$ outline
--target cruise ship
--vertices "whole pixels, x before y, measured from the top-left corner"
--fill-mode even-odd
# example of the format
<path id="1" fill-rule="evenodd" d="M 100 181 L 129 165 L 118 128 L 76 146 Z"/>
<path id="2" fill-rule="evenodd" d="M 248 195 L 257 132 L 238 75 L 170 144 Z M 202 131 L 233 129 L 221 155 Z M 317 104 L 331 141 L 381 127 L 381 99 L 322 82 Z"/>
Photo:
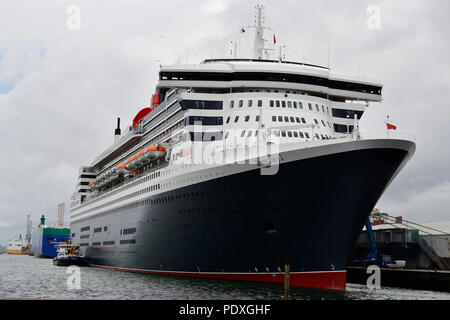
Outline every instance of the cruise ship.
<path id="1" fill-rule="evenodd" d="M 283 283 L 285 265 L 290 265 L 290 286 L 346 290 L 346 260 L 357 239 L 368 216 L 384 192 L 415 152 L 414 138 L 391 130 L 375 134 L 361 134 L 359 122 L 369 104 L 382 102 L 382 85 L 377 82 L 333 73 L 328 67 L 288 61 L 281 56 L 274 58 L 264 39 L 268 31 L 262 24 L 261 9 L 258 5 L 253 55 L 249 58 L 208 59 L 197 65 L 171 65 L 161 66 L 157 85 L 149 106 L 138 112 L 129 127 L 122 132 L 119 118 L 113 144 L 92 161 L 90 165 L 81 167 L 76 191 L 72 198 L 70 213 L 72 243 L 80 245 L 91 266 L 124 271 L 173 276 L 275 283 Z"/>

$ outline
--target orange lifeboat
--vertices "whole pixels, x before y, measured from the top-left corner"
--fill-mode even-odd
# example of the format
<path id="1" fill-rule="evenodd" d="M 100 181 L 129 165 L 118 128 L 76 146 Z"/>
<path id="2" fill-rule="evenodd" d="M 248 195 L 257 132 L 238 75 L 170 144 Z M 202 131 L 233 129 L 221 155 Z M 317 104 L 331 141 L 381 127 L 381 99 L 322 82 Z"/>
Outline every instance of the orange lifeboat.
<path id="1" fill-rule="evenodd" d="M 147 151 L 145 150 L 143 150 L 139 152 L 137 160 L 138 164 L 138 165 L 142 165 L 148 162 L 145 156 L 145 155 Z"/>
<path id="2" fill-rule="evenodd" d="M 116 171 L 120 174 L 118 175 L 122 175 L 126 173 L 127 171 L 126 166 L 125 164 L 122 164 L 118 165 L 116 169 L 118 170 Z"/>
<path id="3" fill-rule="evenodd" d="M 132 160 L 133 158 L 132 163 L 135 168 L 138 167 L 139 163 L 138 160 L 139 154 L 135 154 L 132 158 Z"/>
<path id="4" fill-rule="evenodd" d="M 129 158 L 126 162 L 126 168 L 129 170 L 133 170 L 137 167 L 133 164 L 133 157 Z"/>
<path id="5" fill-rule="evenodd" d="M 146 149 L 146 153 L 145 156 L 147 160 L 152 161 L 161 159 L 165 157 L 166 152 L 166 148 L 162 146 L 157 145 L 155 146 L 150 146 Z"/>

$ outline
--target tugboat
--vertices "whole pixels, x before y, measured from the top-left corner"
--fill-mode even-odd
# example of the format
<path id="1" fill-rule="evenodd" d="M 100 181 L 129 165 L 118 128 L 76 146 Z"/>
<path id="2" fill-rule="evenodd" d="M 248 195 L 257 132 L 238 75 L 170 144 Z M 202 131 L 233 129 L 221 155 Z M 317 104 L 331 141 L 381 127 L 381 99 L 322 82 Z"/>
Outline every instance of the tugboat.
<path id="1" fill-rule="evenodd" d="M 80 266 L 88 266 L 88 262 L 85 260 L 83 255 L 79 251 L 80 246 L 71 244 L 59 244 L 57 248 L 57 256 L 53 260 L 53 264 L 57 266 L 69 266 L 73 265 Z"/>

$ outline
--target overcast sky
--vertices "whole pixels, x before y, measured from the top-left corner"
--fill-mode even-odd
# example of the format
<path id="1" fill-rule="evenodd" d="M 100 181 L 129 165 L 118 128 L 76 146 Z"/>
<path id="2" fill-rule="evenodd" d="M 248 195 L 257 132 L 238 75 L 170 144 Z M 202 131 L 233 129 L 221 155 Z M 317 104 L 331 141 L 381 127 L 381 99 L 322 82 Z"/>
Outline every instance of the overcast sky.
<path id="1" fill-rule="evenodd" d="M 122 119 L 122 130 L 141 108 L 148 105 L 156 84 L 159 65 L 180 62 L 199 63 L 202 59 L 223 57 L 228 54 L 230 40 L 239 41 L 239 52 L 244 55 L 251 47 L 251 32 L 239 35 L 239 28 L 253 23 L 255 2 L 231 0 L 159 1 L 132 0 L 114 1 L 39 1 L 1 0 L 0 9 L 0 244 L 5 244 L 7 239 L 25 233 L 26 214 L 31 214 L 35 226 L 43 212 L 52 221 L 56 220 L 58 202 L 66 202 L 66 222 L 69 215 L 68 202 L 75 188 L 79 166 L 88 164 L 112 143 L 117 116 Z M 421 1 L 387 0 L 378 1 L 346 0 L 279 0 L 258 2 L 266 6 L 266 25 L 274 29 L 278 44 L 286 44 L 286 59 L 328 65 L 328 46 L 331 69 L 335 72 L 375 79 L 384 84 L 384 102 L 370 106 L 360 124 L 364 132 L 381 132 L 385 130 L 384 120 L 388 114 L 400 131 L 414 135 L 417 141 L 417 150 L 414 157 L 385 193 L 377 206 L 384 212 L 421 222 L 450 220 L 450 164 L 449 140 L 450 46 L 448 41 L 450 2 L 446 0 Z M 374 17 L 367 9 L 374 4 L 380 9 L 380 29 L 369 28 L 367 22 Z M 79 30 L 75 19 L 77 14 L 70 5 L 80 8 Z"/>

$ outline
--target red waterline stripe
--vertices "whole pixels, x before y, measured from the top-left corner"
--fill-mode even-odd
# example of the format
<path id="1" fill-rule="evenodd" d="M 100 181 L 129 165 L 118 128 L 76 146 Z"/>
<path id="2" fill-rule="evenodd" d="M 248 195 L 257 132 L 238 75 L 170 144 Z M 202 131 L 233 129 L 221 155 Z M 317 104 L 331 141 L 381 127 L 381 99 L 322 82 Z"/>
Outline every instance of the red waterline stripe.
<path id="1" fill-rule="evenodd" d="M 198 278 L 224 280 L 232 280 L 256 282 L 284 284 L 284 273 L 212 273 L 163 271 L 136 269 L 125 268 L 96 265 L 90 265 L 90 267 L 107 269 L 117 271 L 139 273 L 168 276 Z M 332 272 L 306 272 L 302 273 L 294 272 L 290 273 L 290 286 L 295 287 L 317 288 L 321 289 L 344 290 L 346 289 L 346 279 L 347 271 L 334 271 Z"/>

